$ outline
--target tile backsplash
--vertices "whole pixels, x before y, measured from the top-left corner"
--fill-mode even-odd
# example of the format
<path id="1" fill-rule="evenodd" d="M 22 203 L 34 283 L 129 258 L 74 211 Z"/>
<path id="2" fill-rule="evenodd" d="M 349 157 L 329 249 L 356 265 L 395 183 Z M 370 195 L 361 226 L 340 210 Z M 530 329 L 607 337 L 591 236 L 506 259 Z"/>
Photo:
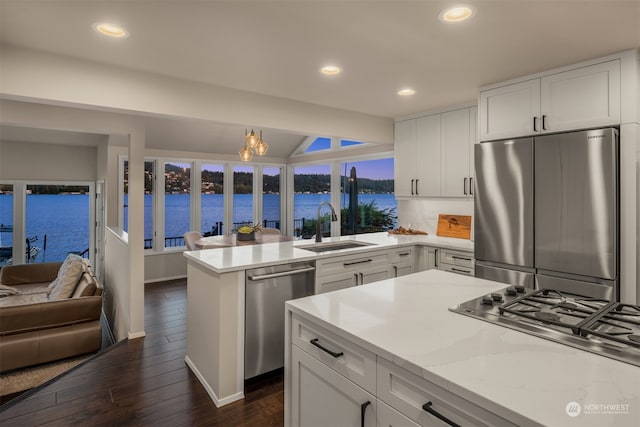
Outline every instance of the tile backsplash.
<path id="1" fill-rule="evenodd" d="M 472 216 L 472 224 L 471 241 L 474 237 L 473 224 L 474 206 L 474 202 L 472 198 L 458 198 L 454 199 L 430 199 L 408 200 L 398 200 L 398 225 L 406 227 L 410 226 L 415 229 L 420 229 L 425 231 L 431 235 L 436 235 L 438 219 L 438 214 L 450 214 L 467 215 Z"/>

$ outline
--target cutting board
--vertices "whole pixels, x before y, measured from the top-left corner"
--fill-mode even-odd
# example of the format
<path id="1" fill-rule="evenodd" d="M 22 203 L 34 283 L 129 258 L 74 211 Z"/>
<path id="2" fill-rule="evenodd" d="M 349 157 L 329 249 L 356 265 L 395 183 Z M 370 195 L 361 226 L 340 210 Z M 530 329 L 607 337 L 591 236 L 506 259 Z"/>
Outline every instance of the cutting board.
<path id="1" fill-rule="evenodd" d="M 443 214 L 439 214 L 437 232 L 437 236 L 459 238 L 466 239 L 470 239 L 471 229 L 471 216 Z"/>

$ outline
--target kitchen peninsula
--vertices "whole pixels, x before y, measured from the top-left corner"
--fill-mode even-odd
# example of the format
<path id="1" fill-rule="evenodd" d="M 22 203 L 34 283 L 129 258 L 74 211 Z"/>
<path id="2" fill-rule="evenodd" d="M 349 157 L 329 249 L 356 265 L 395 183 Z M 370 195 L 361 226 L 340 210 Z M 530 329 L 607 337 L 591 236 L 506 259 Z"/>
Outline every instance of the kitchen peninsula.
<path id="1" fill-rule="evenodd" d="M 640 369 L 636 366 L 452 312 L 447 309 L 472 298 L 495 292 L 506 286 L 495 282 L 432 270 L 361 286 L 286 302 L 285 426 L 317 425 L 319 419 L 323 425 L 440 425 L 433 412 L 458 425 L 636 426 L 640 424 Z"/>
<path id="2" fill-rule="evenodd" d="M 421 255 L 416 253 L 424 251 L 424 258 L 441 256 L 443 268 L 457 262 L 451 254 L 469 254 L 460 258 L 460 263 L 472 264 L 473 242 L 469 240 L 420 235 L 389 235 L 385 232 L 352 236 L 326 238 L 322 252 L 305 250 L 316 245 L 311 241 L 299 240 L 288 242 L 232 247 L 186 252 L 188 291 L 187 354 L 185 360 L 218 407 L 243 398 L 244 380 L 245 286 L 246 270 L 257 268 L 303 261 L 315 261 L 318 268 L 322 262 L 330 273 L 322 291 L 336 288 L 330 279 L 344 274 L 350 279 L 356 278 L 358 284 L 428 268 L 428 266 L 414 267 L 420 263 Z M 379 274 L 367 281 L 366 273 L 335 273 L 335 268 L 342 266 L 342 261 L 357 255 L 364 257 L 365 265 L 375 264 L 381 258 L 384 269 Z M 334 243 L 359 243 L 357 247 L 349 249 L 335 249 Z M 462 264 L 459 270 L 470 272 L 470 268 Z M 339 266 L 331 263 L 331 259 L 340 260 Z M 316 280 L 316 293 L 320 284 Z M 392 269 L 394 261 L 398 266 Z"/>

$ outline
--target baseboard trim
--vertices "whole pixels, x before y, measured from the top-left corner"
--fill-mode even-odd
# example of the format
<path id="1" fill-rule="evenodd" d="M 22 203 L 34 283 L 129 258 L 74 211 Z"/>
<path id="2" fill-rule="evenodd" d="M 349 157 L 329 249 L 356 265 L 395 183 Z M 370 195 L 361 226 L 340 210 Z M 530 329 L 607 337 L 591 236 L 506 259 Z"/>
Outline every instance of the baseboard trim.
<path id="1" fill-rule="evenodd" d="M 129 332 L 128 335 L 128 339 L 133 339 L 142 338 L 146 336 L 146 335 L 145 331 L 140 331 L 138 332 Z"/>
<path id="2" fill-rule="evenodd" d="M 205 390 L 217 408 L 239 400 L 244 399 L 244 395 L 242 391 L 235 394 L 220 399 L 213 390 L 200 372 L 193 363 L 188 356 L 185 356 L 185 362 L 194 374 L 205 389 Z"/>

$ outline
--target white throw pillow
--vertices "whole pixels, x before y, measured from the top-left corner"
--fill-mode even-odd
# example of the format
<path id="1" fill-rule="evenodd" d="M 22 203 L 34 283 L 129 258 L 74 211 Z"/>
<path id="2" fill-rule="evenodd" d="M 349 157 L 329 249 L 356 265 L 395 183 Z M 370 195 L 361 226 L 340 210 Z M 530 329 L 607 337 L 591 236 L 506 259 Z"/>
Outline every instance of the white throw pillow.
<path id="1" fill-rule="evenodd" d="M 84 271 L 83 264 L 83 260 L 80 256 L 73 254 L 69 254 L 59 269 L 57 277 L 49 286 L 49 299 L 66 299 L 71 297 L 81 276 Z"/>

